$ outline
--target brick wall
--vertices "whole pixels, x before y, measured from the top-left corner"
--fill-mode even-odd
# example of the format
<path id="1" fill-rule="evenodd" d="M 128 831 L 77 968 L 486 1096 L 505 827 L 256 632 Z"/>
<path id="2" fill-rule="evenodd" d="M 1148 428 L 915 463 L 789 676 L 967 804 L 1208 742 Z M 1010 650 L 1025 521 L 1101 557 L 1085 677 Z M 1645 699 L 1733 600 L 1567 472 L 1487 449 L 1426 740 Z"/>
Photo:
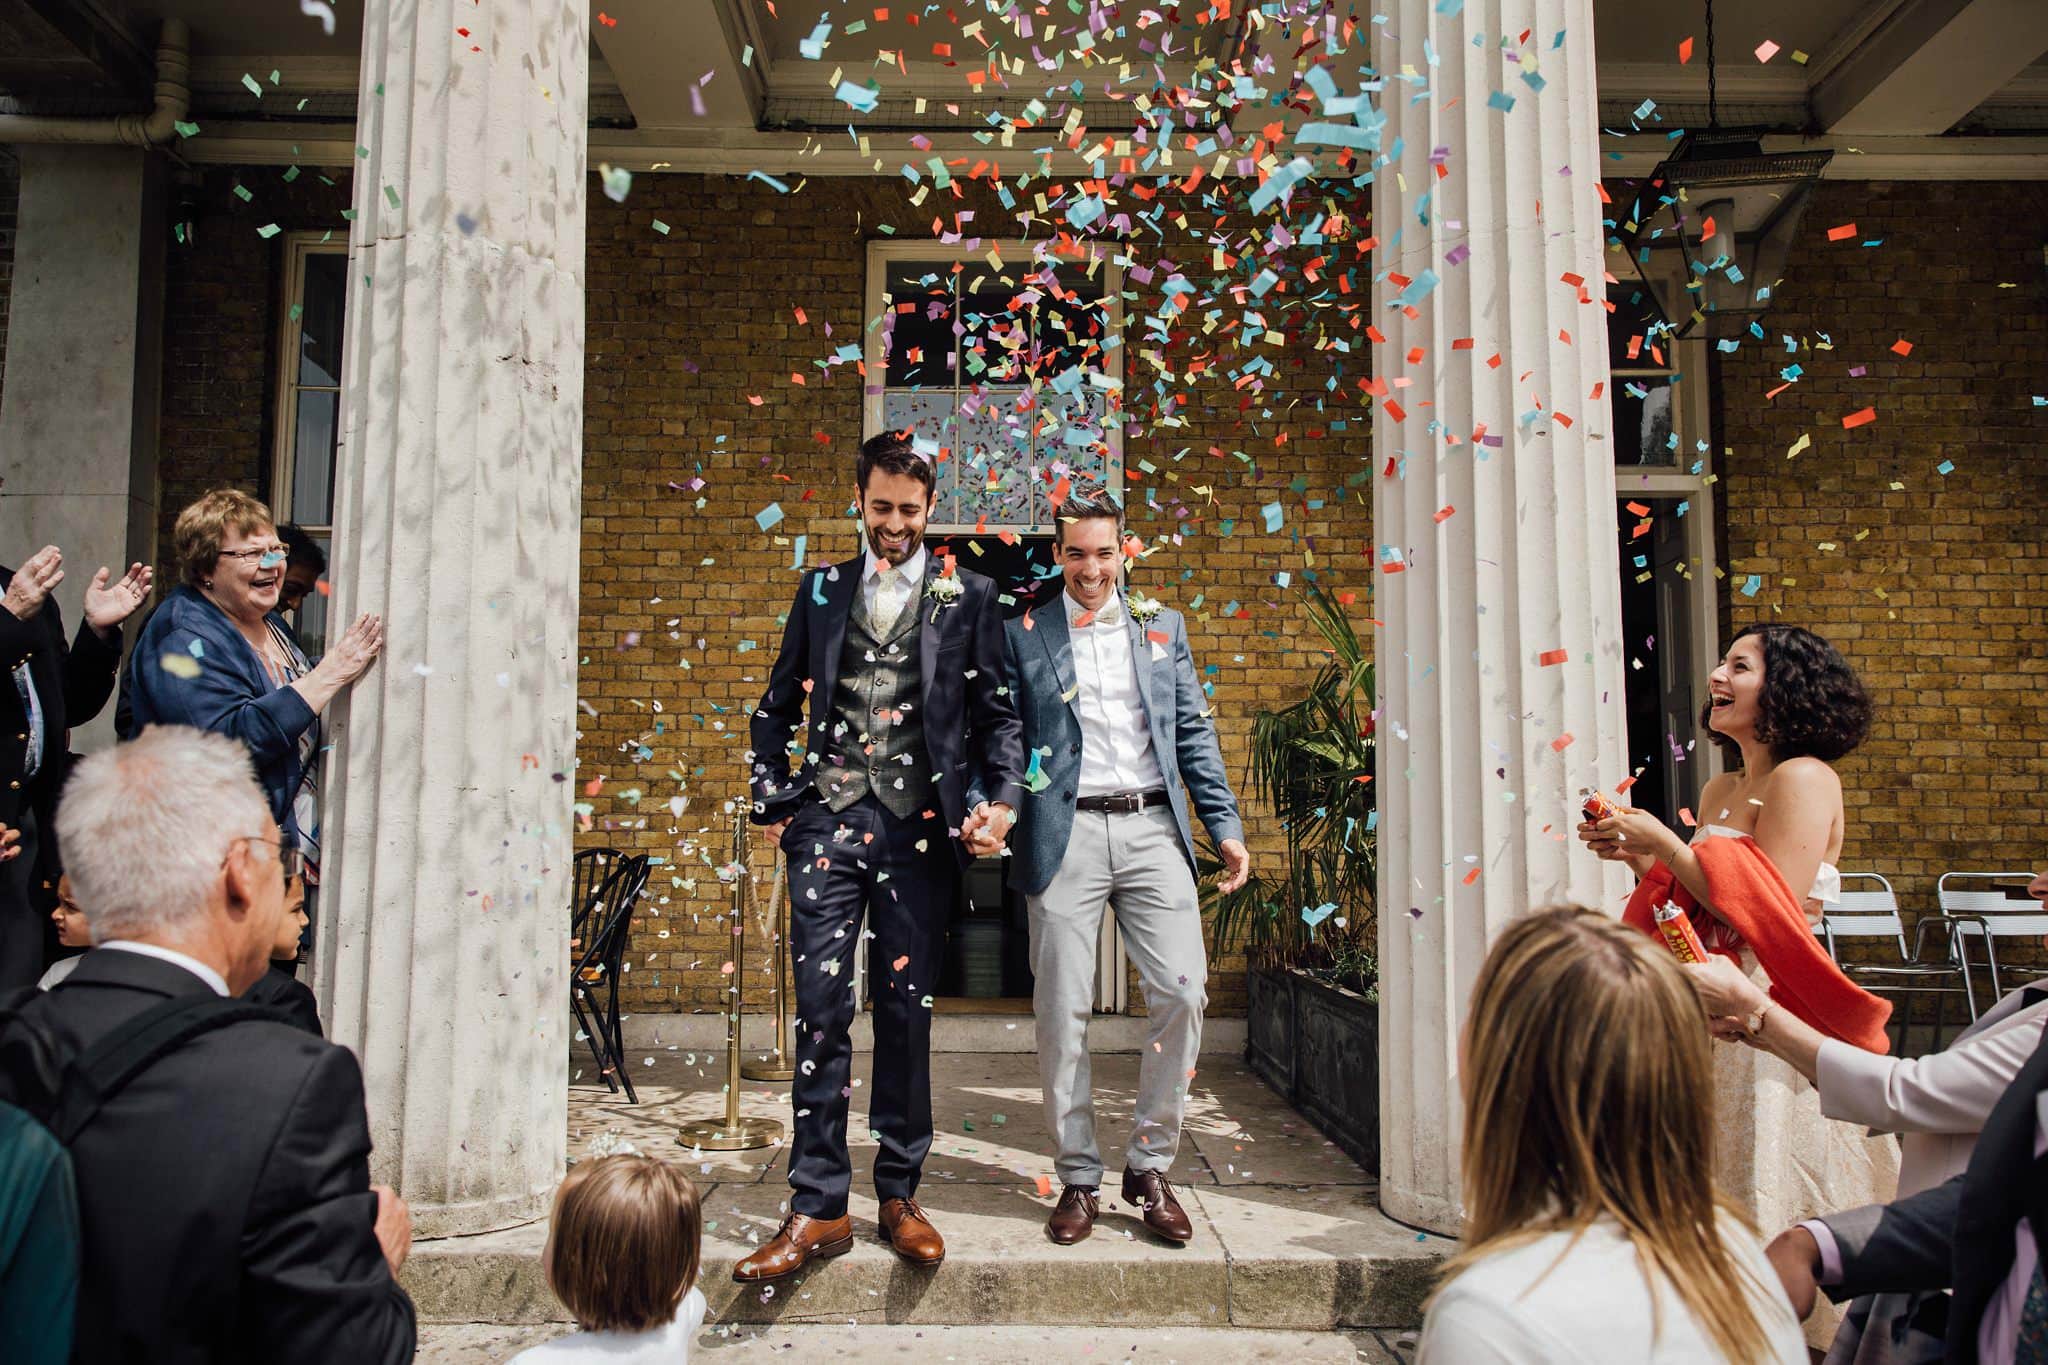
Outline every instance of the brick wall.
<path id="1" fill-rule="evenodd" d="M 2038 184 L 1825 183 L 1803 227 L 1763 343 L 1750 342 L 1719 363 L 1725 625 L 1765 618 L 1810 626 L 1837 643 L 1875 693 L 1877 721 L 1869 741 L 1841 764 L 1848 822 L 1843 866 L 1884 872 L 1909 908 L 1933 907 L 1936 876 L 1948 869 L 2010 870 L 2048 865 L 2048 842 L 2038 818 L 2048 780 L 2048 478 L 2048 413 L 2031 395 L 2048 393 L 2048 273 L 2041 254 L 2048 188 Z M 1789 363 L 1804 367 L 1800 381 L 1772 397 Z M 1876 420 L 1845 430 L 1842 419 L 1869 406 Z M 1854 223 L 1855 234 L 1828 242 L 1827 229 Z M 1750 574 L 1762 579 L 1754 598 L 1741 594 Z M 1813 444 L 1788 459 L 1802 434 Z"/>
<path id="2" fill-rule="evenodd" d="M 210 169 L 186 197 L 192 219 L 189 240 L 169 246 L 166 267 L 166 337 L 161 426 L 159 580 L 170 585 L 180 580 L 169 562 L 172 527 L 180 510 L 208 489 L 229 484 L 269 496 L 283 249 L 282 234 L 266 240 L 257 230 L 274 223 L 285 232 L 333 230 L 338 241 L 346 236 L 347 174 L 305 169 L 288 182 L 282 167 Z"/>
<path id="3" fill-rule="evenodd" d="M 629 997 L 635 1009 L 713 1009 L 723 1000 L 727 898 L 710 871 L 730 849 L 728 802 L 745 799 L 746 718 L 760 696 L 795 586 L 793 537 L 807 534 L 810 565 L 846 558 L 857 550 L 847 511 L 861 426 L 862 377 L 849 365 L 822 372 L 812 363 L 862 336 L 867 242 L 887 222 L 905 238 L 929 240 L 933 205 L 908 209 L 899 183 L 816 179 L 788 198 L 757 182 L 717 177 L 640 177 L 623 206 L 590 194 L 582 615 L 580 789 L 592 824 L 579 844 L 608 843 L 675 859 L 650 885 L 660 903 L 636 931 Z M 1345 482 L 1368 469 L 1368 424 L 1350 403 L 1331 409 L 1342 430 L 1313 411 L 1325 369 L 1305 373 L 1317 325 L 1352 336 L 1366 279 L 1360 267 L 1348 311 L 1298 309 L 1287 314 L 1288 342 L 1242 350 L 1195 330 L 1167 358 L 1178 374 L 1190 350 L 1217 350 L 1223 361 L 1184 392 L 1187 426 L 1125 442 L 1133 527 L 1150 541 L 1181 532 L 1139 570 L 1142 587 L 1189 613 L 1198 666 L 1216 666 L 1214 702 L 1232 775 L 1242 777 L 1251 712 L 1287 700 L 1315 664 L 1278 574 L 1313 569 L 1362 583 L 1370 489 Z M 1242 959 L 1215 964 L 1210 990 L 1217 1015 L 1243 1011 Z M 1232 388 L 1224 370 L 1255 350 L 1281 370 L 1264 391 Z M 1137 327 L 1127 327 L 1126 377 L 1135 404 L 1152 402 Z M 1015 220 L 988 195 L 969 191 L 940 211 L 973 210 L 988 231 Z M 757 923 L 749 926 L 749 998 L 763 1002 L 767 946 Z M 1255 855 L 1276 860 L 1279 844 L 1269 820 L 1253 820 Z M 1174 252 L 1197 282 L 1215 273 L 1204 250 Z M 1259 506 L 1278 500 L 1285 508 L 1281 531 L 1266 535 Z M 764 534 L 754 516 L 775 501 L 788 519 Z M 690 802 L 679 820 L 669 810 L 675 795 Z"/>

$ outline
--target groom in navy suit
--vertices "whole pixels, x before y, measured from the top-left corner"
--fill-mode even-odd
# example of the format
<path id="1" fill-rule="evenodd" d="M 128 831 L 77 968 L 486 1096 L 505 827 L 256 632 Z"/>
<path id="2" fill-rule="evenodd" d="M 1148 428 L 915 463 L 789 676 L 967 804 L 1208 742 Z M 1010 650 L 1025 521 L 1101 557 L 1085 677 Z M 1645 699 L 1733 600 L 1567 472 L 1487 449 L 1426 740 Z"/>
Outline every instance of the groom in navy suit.
<path id="1" fill-rule="evenodd" d="M 795 1129 L 790 1154 L 791 1213 L 773 1239 L 734 1266 L 740 1283 L 777 1280 L 851 1247 L 847 1145 L 855 950 L 866 924 L 876 1044 L 869 1116 L 880 1145 L 874 1173 L 882 1227 L 898 1254 L 917 1265 L 937 1264 L 944 1242 L 913 1197 L 932 1138 L 929 1063 L 931 1001 L 960 872 L 973 859 L 962 837 L 999 849 L 1023 795 L 1020 724 L 1004 680 L 1002 626 L 994 583 L 927 552 L 922 535 L 936 501 L 933 466 L 901 438 L 884 434 L 863 445 L 855 473 L 866 548 L 862 556 L 804 576 L 788 615 L 779 654 L 751 726 L 753 822 L 767 827 L 789 858 L 796 1025 Z M 791 771 L 790 747 L 809 698 L 803 760 Z"/>

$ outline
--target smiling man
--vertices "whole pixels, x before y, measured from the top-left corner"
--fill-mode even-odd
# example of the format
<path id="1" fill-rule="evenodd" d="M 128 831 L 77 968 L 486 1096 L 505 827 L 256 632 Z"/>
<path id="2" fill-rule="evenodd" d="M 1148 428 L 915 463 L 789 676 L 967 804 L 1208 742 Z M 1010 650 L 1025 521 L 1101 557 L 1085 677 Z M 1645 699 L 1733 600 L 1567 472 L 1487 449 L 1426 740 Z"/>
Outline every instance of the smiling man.
<path id="1" fill-rule="evenodd" d="M 1059 508 L 1055 544 L 1064 591 L 1006 627 L 1007 663 L 1023 721 L 1025 749 L 1040 755 L 1042 780 L 1025 798 L 1009 880 L 1027 899 L 1037 1035 L 1045 1107 L 1063 1190 L 1047 1229 L 1056 1244 L 1076 1243 L 1092 1231 L 1104 1167 L 1095 1137 L 1087 1032 L 1094 1001 L 1098 942 L 1104 907 L 1112 908 L 1139 973 L 1150 1017 L 1121 1189 L 1156 1234 L 1178 1244 L 1190 1240 L 1192 1228 L 1165 1177 L 1177 1155 L 1187 1088 L 1199 1050 L 1207 973 L 1189 815 L 1190 801 L 1227 861 L 1218 885 L 1233 891 L 1249 877 L 1249 856 L 1212 721 L 1179 613 L 1123 595 L 1123 512 L 1104 489 L 1078 487 Z"/>
<path id="2" fill-rule="evenodd" d="M 779 654 L 751 726 L 753 818 L 779 840 L 789 859 L 798 1071 L 791 1085 L 795 1119 L 789 1167 L 791 1213 L 772 1240 L 734 1266 L 741 1283 L 777 1280 L 850 1248 L 848 1141 L 855 946 L 869 932 L 875 1045 L 869 1121 L 879 1141 L 874 1176 L 882 1228 L 899 1256 L 920 1266 L 943 1259 L 943 1240 L 914 1198 L 932 1135 L 929 1064 L 930 1016 L 949 912 L 969 853 L 963 834 L 999 848 L 1023 791 L 1018 719 L 1003 683 L 1002 630 L 993 583 L 931 555 L 922 542 L 936 500 L 933 466 L 897 435 L 883 435 L 864 444 L 856 466 L 856 494 L 865 546 L 861 556 L 804 576 L 789 610 Z M 809 697 L 804 761 L 791 771 L 790 744 L 803 722 Z"/>

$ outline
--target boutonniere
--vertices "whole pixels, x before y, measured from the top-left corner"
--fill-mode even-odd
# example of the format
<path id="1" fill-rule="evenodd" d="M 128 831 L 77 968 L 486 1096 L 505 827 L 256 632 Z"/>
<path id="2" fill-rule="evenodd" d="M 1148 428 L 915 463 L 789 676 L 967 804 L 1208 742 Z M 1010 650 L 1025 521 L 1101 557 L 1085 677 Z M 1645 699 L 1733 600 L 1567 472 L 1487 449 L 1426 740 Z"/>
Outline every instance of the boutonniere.
<path id="1" fill-rule="evenodd" d="M 949 574 L 932 578 L 926 585 L 926 593 L 935 603 L 930 620 L 935 626 L 941 613 L 947 607 L 958 601 L 964 590 L 964 585 L 960 579 Z"/>
<path id="2" fill-rule="evenodd" d="M 1134 621 L 1141 625 L 1146 624 L 1157 618 L 1164 609 L 1163 603 L 1156 599 L 1130 594 L 1127 598 L 1127 607 Z"/>

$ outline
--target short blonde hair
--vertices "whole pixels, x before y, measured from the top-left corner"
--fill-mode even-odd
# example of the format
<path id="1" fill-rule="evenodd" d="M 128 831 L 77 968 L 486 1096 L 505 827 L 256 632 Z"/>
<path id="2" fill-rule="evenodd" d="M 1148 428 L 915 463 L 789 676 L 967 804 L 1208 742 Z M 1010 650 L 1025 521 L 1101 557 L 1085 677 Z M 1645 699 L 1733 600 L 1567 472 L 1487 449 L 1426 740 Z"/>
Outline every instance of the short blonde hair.
<path id="1" fill-rule="evenodd" d="M 202 588 L 215 568 L 224 541 L 232 534 L 251 534 L 265 530 L 275 531 L 275 520 L 268 506 L 253 496 L 238 489 L 222 488 L 207 492 L 180 512 L 173 529 L 173 552 L 186 584 Z"/>
<path id="2" fill-rule="evenodd" d="M 640 1154 L 617 1154 L 579 1163 L 571 1169 L 556 1193 L 543 1263 L 548 1285 L 585 1331 L 645 1332 L 669 1323 L 698 1276 L 701 1253 L 701 1223 L 698 1193 L 681 1169 Z"/>

